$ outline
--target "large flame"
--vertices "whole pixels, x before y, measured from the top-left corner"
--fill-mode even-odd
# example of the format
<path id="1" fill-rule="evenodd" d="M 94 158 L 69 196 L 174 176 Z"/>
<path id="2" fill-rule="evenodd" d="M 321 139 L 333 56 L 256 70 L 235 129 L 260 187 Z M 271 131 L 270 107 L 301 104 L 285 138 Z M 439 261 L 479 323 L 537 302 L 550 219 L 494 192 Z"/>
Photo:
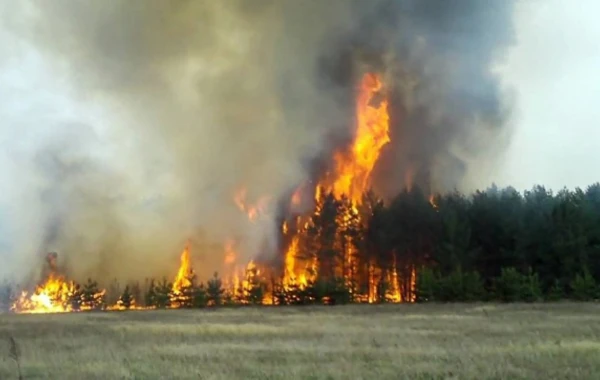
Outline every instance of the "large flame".
<path id="1" fill-rule="evenodd" d="M 360 214 L 357 207 L 361 204 L 363 195 L 371 185 L 371 174 L 380 156 L 383 147 L 390 142 L 388 104 L 380 76 L 375 73 L 367 73 L 362 78 L 357 89 L 356 106 L 356 127 L 353 141 L 349 149 L 337 151 L 333 158 L 333 170 L 315 189 L 315 201 L 318 203 L 314 214 L 318 216 L 320 204 L 323 200 L 323 190 L 334 195 L 338 199 L 345 197 L 350 201 L 350 207 L 344 210 L 338 221 L 340 228 L 352 227 L 352 223 L 362 223 Z M 300 237 L 307 232 L 307 222 L 303 225 L 297 221 L 296 231 L 291 231 L 287 221 L 282 227 L 283 234 L 292 236 L 285 254 L 284 286 L 289 288 L 296 286 L 305 287 L 307 283 L 316 279 L 318 265 L 316 259 L 300 255 Z M 414 270 L 410 274 L 411 279 L 408 284 L 400 278 L 395 260 L 391 270 L 385 273 L 373 263 L 369 263 L 368 275 L 369 291 L 363 297 L 365 301 L 373 302 L 378 299 L 377 283 L 384 281 L 391 285 L 385 296 L 387 300 L 395 302 L 408 301 L 402 294 L 412 294 L 414 287 Z M 334 274 L 343 278 L 347 285 L 352 285 L 357 267 L 356 251 L 347 237 L 337 243 L 338 249 L 342 249 L 344 258 L 342 268 L 334 268 Z M 292 206 L 298 203 L 300 187 L 291 199 Z M 361 295 L 355 294 L 356 299 L 361 299 Z M 407 287 L 411 289 L 407 292 L 403 290 Z"/>
<path id="2" fill-rule="evenodd" d="M 371 187 L 371 175 L 385 145 L 390 142 L 389 127 L 388 101 L 381 78 L 377 73 L 367 73 L 361 79 L 357 87 L 356 104 L 356 123 L 352 143 L 345 149 L 337 151 L 332 158 L 331 169 L 314 188 L 316 206 L 313 215 L 319 217 L 326 193 L 332 194 L 341 204 L 347 202 L 338 218 L 337 223 L 341 229 L 352 228 L 353 223 L 364 223 L 365 216 L 359 210 L 363 195 Z M 369 302 L 381 301 L 382 297 L 391 302 L 414 302 L 414 290 L 416 275 L 414 267 L 400 267 L 394 254 L 392 265 L 384 270 L 374 262 L 360 262 L 352 242 L 347 236 L 338 236 L 334 247 L 343 255 L 343 260 L 331 272 L 335 277 L 343 279 L 350 288 L 361 275 L 368 283 L 368 288 L 359 293 L 353 294 L 355 300 Z M 310 249 L 301 245 L 311 226 L 310 214 L 282 223 L 282 232 L 287 244 L 282 271 L 282 284 L 284 289 L 305 288 L 318 279 L 321 262 L 317 262 L 317 256 L 311 252 L 302 252 Z M 56 254 L 50 254 L 47 259 L 52 271 L 31 295 L 24 292 L 13 305 L 14 311 L 36 313 L 73 311 L 69 303 L 74 294 L 74 283 L 66 281 L 56 270 Z M 240 263 L 236 239 L 229 239 L 224 246 L 224 264 L 223 283 L 226 294 L 239 303 L 249 303 L 258 282 L 263 284 L 269 269 L 261 267 L 257 262 Z M 190 244 L 188 240 L 180 256 L 180 265 L 172 285 L 169 307 L 176 308 L 188 304 L 194 276 L 190 254 Z M 232 198 L 238 208 L 247 215 L 249 222 L 255 222 L 268 206 L 269 198 L 263 197 L 249 202 L 247 188 L 241 186 Z M 298 211 L 303 196 L 312 184 L 306 183 L 296 189 L 290 200 L 290 210 Z M 271 303 L 273 289 L 265 289 L 263 303 Z M 125 308 L 120 299 L 115 305 L 108 306 L 109 310 L 121 310 Z M 129 308 L 142 308 L 129 298 Z M 433 196 L 429 202 L 436 207 Z M 104 289 L 98 295 L 104 295 Z"/>
<path id="3" fill-rule="evenodd" d="M 38 285 L 34 291 L 30 294 L 24 291 L 12 306 L 12 310 L 24 313 L 52 313 L 65 312 L 70 310 L 68 303 L 70 294 L 70 287 L 63 277 L 51 272 L 48 277 L 42 284 Z"/>
<path id="4" fill-rule="evenodd" d="M 182 295 L 184 292 L 184 290 L 192 286 L 192 281 L 193 271 L 191 266 L 190 257 L 190 245 L 188 240 L 180 257 L 180 265 L 177 274 L 173 283 L 172 291 L 175 298 Z"/>
<path id="5" fill-rule="evenodd" d="M 334 155 L 336 178 L 332 187 L 333 192 L 338 198 L 345 194 L 356 204 L 360 204 L 364 193 L 370 185 L 371 174 L 384 146 L 390 142 L 389 129 L 388 100 L 382 92 L 383 86 L 380 77 L 373 73 L 367 73 L 363 77 L 359 85 L 356 103 L 356 116 L 357 126 L 354 141 L 349 151 L 341 151 Z"/>

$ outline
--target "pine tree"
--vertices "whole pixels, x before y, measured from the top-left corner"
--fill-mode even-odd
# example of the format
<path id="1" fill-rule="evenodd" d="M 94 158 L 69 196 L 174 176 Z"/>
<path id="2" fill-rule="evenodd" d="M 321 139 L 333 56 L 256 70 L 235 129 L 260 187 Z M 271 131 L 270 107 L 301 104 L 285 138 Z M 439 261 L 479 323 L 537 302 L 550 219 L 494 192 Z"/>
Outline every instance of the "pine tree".
<path id="1" fill-rule="evenodd" d="M 187 284 L 183 286 L 177 291 L 171 291 L 170 297 L 171 299 L 171 306 L 177 308 L 191 308 L 193 304 L 193 300 L 196 278 L 196 274 L 190 273 L 187 277 Z"/>
<path id="2" fill-rule="evenodd" d="M 100 310 L 105 306 L 104 301 L 104 296 L 105 292 L 99 289 L 97 282 L 93 281 L 89 277 L 86 284 L 84 284 L 81 290 L 81 305 L 82 309 L 87 310 Z"/>
<path id="3" fill-rule="evenodd" d="M 223 296 L 225 291 L 223 288 L 221 279 L 219 277 L 217 272 L 215 272 L 212 279 L 209 280 L 207 285 L 208 305 L 211 306 L 219 306 L 223 304 Z"/>
<path id="4" fill-rule="evenodd" d="M 147 291 L 145 295 L 145 306 L 150 307 L 155 307 L 157 302 L 157 295 L 155 291 L 156 284 L 154 279 L 148 280 Z"/>
<path id="5" fill-rule="evenodd" d="M 203 283 L 200 283 L 199 285 L 193 288 L 192 305 L 192 307 L 197 308 L 203 308 L 207 306 L 208 302 L 208 297 L 207 290 Z"/>
<path id="6" fill-rule="evenodd" d="M 262 280 L 258 277 L 258 271 L 256 267 L 252 267 L 247 269 L 246 273 L 247 285 L 247 289 L 243 289 L 243 301 L 247 304 L 258 305 L 262 304 L 265 292 L 265 288 L 266 286 Z"/>
<path id="7" fill-rule="evenodd" d="M 131 307 L 134 303 L 135 302 L 129 286 L 127 285 L 124 290 L 119 299 L 117 303 L 119 307 L 123 308 L 127 310 L 131 308 Z"/>
<path id="8" fill-rule="evenodd" d="M 172 285 L 165 277 L 161 282 L 154 285 L 154 306 L 158 308 L 168 308 L 171 304 L 171 297 Z"/>
<path id="9" fill-rule="evenodd" d="M 69 283 L 68 305 L 63 305 L 65 309 L 69 308 L 74 311 L 78 311 L 81 310 L 83 298 L 83 293 L 80 285 L 74 282 L 73 281 L 70 285 Z"/>

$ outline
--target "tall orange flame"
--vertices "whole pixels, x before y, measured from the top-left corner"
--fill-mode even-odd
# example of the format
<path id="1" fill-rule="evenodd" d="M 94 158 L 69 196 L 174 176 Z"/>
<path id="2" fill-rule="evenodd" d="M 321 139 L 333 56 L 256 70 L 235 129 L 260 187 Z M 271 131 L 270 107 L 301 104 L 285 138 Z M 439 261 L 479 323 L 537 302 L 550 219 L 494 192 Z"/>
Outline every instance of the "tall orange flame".
<path id="1" fill-rule="evenodd" d="M 336 173 L 337 177 L 333 184 L 333 192 L 336 198 L 346 194 L 356 205 L 361 202 L 363 193 L 370 187 L 371 174 L 384 146 L 390 142 L 389 129 L 388 101 L 381 92 L 383 87 L 380 77 L 373 73 L 366 73 L 359 84 L 359 90 L 356 102 L 356 113 L 357 127 L 354 141 L 349 152 L 339 152 L 334 156 Z"/>
<path id="2" fill-rule="evenodd" d="M 353 141 L 349 149 L 337 152 L 334 156 L 334 172 L 315 188 L 315 201 L 320 202 L 323 195 L 322 188 L 328 192 L 332 192 L 336 199 L 346 195 L 352 203 L 352 207 L 348 211 L 349 215 L 341 215 L 341 223 L 349 224 L 353 218 L 360 217 L 356 205 L 361 204 L 363 195 L 368 189 L 371 184 L 371 174 L 380 156 L 383 147 L 390 142 L 389 129 L 388 101 L 383 90 L 383 85 L 379 76 L 374 73 L 367 73 L 362 78 L 358 85 L 356 101 L 356 128 Z M 292 239 L 285 256 L 285 265 L 284 286 L 288 287 L 293 285 L 306 286 L 308 279 L 314 280 L 317 264 L 314 260 L 298 260 L 299 242 L 299 236 L 305 231 L 300 227 Z M 345 241 L 343 245 L 346 269 L 341 273 L 349 283 L 351 273 L 356 261 L 351 242 Z M 375 287 L 375 278 L 374 271 L 370 270 L 370 289 L 368 299 L 374 299 Z M 289 234 L 289 226 L 284 223 L 283 230 L 285 234 Z M 395 292 L 394 298 L 399 299 L 399 292 Z M 297 191 L 292 198 L 292 205 L 295 201 Z"/>
<path id="3" fill-rule="evenodd" d="M 192 286 L 191 277 L 193 273 L 190 261 L 190 245 L 188 240 L 180 257 L 180 266 L 179 268 L 173 284 L 173 293 L 181 293 L 183 289 Z"/>

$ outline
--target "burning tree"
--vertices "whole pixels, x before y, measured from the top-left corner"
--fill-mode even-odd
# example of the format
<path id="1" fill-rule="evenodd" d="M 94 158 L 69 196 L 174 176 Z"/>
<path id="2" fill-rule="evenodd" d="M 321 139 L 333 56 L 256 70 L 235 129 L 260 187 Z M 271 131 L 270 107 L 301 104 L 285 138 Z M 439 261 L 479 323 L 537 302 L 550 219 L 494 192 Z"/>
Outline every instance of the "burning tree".
<path id="1" fill-rule="evenodd" d="M 313 188 L 314 211 L 289 217 L 282 224 L 282 236 L 286 243 L 283 267 L 279 273 L 267 262 L 238 263 L 235 240 L 227 241 L 225 245 L 225 265 L 228 272 L 223 280 L 216 274 L 205 285 L 196 283 L 196 276 L 192 268 L 189 240 L 180 256 L 180 265 L 173 282 L 151 280 L 145 296 L 145 307 L 175 308 L 236 303 L 242 304 L 285 303 L 302 304 L 320 302 L 330 303 L 363 302 L 374 302 L 388 299 L 396 302 L 410 300 L 414 283 L 414 260 L 402 253 L 393 237 L 383 238 L 369 226 L 378 222 L 380 204 L 365 196 L 370 189 L 372 172 L 384 146 L 390 142 L 389 129 L 388 99 L 380 75 L 366 72 L 358 83 L 356 97 L 356 125 L 352 143 L 334 153 L 329 169 Z M 106 292 L 91 280 L 82 286 L 65 280 L 56 269 L 56 254 L 50 254 L 47 259 L 50 270 L 44 283 L 38 287 L 32 296 L 25 294 L 14 308 L 20 310 L 90 310 L 103 308 Z M 233 196 L 233 201 L 252 223 L 256 222 L 267 207 L 269 196 L 260 197 L 252 204 L 244 187 Z M 142 297 L 138 294 L 134 296 L 127 286 L 111 309 L 129 309 Z M 292 205 L 299 203 L 304 192 L 311 191 L 311 185 L 305 183 L 298 187 L 290 199 Z"/>

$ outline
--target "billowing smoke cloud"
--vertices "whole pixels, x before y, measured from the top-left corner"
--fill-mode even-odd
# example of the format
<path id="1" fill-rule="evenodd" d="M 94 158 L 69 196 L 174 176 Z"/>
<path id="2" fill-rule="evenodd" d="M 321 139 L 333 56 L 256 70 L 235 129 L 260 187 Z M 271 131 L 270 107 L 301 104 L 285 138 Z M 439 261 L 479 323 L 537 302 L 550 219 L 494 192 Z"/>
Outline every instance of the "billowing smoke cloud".
<path id="1" fill-rule="evenodd" d="M 78 104 L 96 109 L 93 121 L 51 119 L 51 138 L 41 138 L 19 154 L 19 181 L 11 181 L 12 195 L 5 197 L 7 222 L 19 227 L 7 247 L 14 267 L 56 249 L 77 276 L 99 273 L 122 278 L 161 275 L 177 266 L 176 257 L 186 238 L 192 238 L 197 270 L 205 274 L 221 267 L 223 242 L 236 238 L 243 259 L 258 255 L 274 241 L 276 209 L 267 210 L 254 224 L 231 201 L 237 191 L 246 189 L 248 204 L 269 196 L 272 205 L 309 176 L 311 160 L 331 154 L 336 144 L 351 133 L 353 82 L 362 70 L 381 70 L 392 97 L 393 142 L 386 148 L 376 187 L 387 195 L 412 182 L 441 189 L 461 186 L 466 175 L 475 172 L 461 154 L 482 153 L 481 140 L 496 144 L 487 134 L 503 132 L 505 110 L 491 66 L 511 41 L 512 1 L 483 5 L 476 1 L 459 2 L 370 0 L 288 1 L 272 0 L 184 1 L 138 0 L 106 2 L 55 0 L 6 3 L 3 22 L 9 34 L 34 47 L 54 75 L 65 80 Z M 17 53 L 12 50 L 3 51 L 1 63 Z"/>

